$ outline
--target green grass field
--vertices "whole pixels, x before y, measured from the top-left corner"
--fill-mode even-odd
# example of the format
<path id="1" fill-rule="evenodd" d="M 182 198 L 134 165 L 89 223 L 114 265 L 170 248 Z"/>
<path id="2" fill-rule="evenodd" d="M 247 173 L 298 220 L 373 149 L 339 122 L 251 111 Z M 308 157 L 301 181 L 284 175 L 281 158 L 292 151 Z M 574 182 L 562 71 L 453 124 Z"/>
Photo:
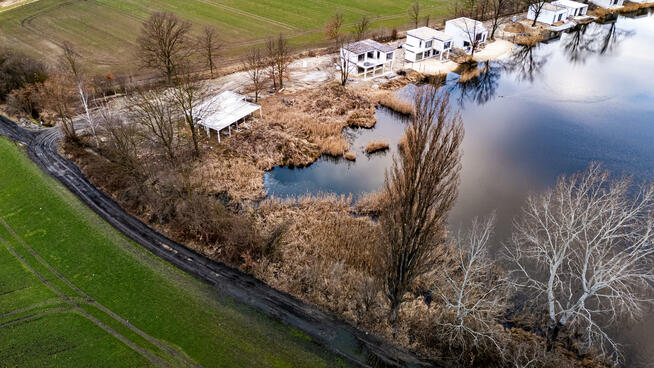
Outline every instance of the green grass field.
<path id="1" fill-rule="evenodd" d="M 214 289 L 163 262 L 127 239 L 94 214 L 59 184 L 44 174 L 11 142 L 0 137 L 0 367 L 96 367 L 189 366 L 197 364 L 207 367 L 309 367 L 343 366 L 343 362 L 326 352 L 306 336 L 224 296 L 217 295 Z"/>
<path id="2" fill-rule="evenodd" d="M 194 23 L 199 31 L 203 25 L 214 25 L 220 32 L 228 54 L 233 54 L 280 32 L 290 36 L 295 45 L 305 47 L 322 41 L 324 24 L 338 11 L 344 14 L 346 24 L 355 23 L 365 14 L 374 20 L 370 28 L 403 26 L 408 22 L 407 10 L 415 0 L 147 0 L 39 0 L 25 5 L 0 12 L 0 44 L 5 44 L 48 59 L 58 52 L 59 47 L 65 40 L 75 44 L 80 53 L 101 70 L 124 69 L 133 65 L 134 43 L 138 35 L 140 24 L 153 11 L 169 10 Z M 425 17 L 428 13 L 433 19 L 445 17 L 450 10 L 451 0 L 421 0 Z"/>

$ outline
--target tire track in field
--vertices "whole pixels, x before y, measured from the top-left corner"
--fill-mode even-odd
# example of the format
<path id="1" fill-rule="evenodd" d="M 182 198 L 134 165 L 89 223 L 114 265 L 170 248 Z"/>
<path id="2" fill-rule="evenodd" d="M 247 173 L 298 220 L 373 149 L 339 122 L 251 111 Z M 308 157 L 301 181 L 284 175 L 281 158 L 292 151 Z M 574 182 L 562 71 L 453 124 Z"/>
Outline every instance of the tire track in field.
<path id="1" fill-rule="evenodd" d="M 25 259 L 16 252 L 14 248 L 7 243 L 4 238 L 0 237 L 0 241 L 15 258 L 27 269 L 33 274 L 54 293 L 57 295 L 73 309 L 102 329 L 106 332 L 119 340 L 140 354 L 154 364 L 161 366 L 168 367 L 168 363 L 139 346 L 85 311 L 71 299 L 69 298 L 54 286 L 31 266 Z M 14 321 L 15 323 L 37 317 L 39 313 L 24 317 Z M 1 327 L 9 325 L 9 322 L 0 326 Z M 0 218 L 3 223 L 5 221 Z"/>
<path id="2" fill-rule="evenodd" d="M 184 354 L 170 347 L 136 327 L 97 301 L 80 289 L 59 272 L 46 261 L 32 248 L 8 225 L 4 219 L 0 216 L 0 222 L 19 243 L 40 263 L 56 276 L 60 280 L 82 297 L 86 302 L 84 303 L 95 307 L 111 317 L 114 320 L 170 355 L 173 361 L 187 367 L 201 367 Z M 70 304 L 75 307 L 81 310 L 79 306 L 80 303 L 76 303 L 73 299 L 65 295 L 53 286 L 48 283 L 52 290 Z M 0 238 L 7 248 L 11 248 L 4 239 Z M 41 279 L 34 269 L 32 272 L 36 274 Z"/>
<path id="3" fill-rule="evenodd" d="M 233 13 L 248 17 L 253 19 L 271 24 L 281 27 L 290 31 L 298 30 L 298 28 L 285 23 L 281 22 L 245 11 L 240 9 L 235 8 L 208 0 L 196 0 L 196 1 L 212 6 L 226 10 Z"/>

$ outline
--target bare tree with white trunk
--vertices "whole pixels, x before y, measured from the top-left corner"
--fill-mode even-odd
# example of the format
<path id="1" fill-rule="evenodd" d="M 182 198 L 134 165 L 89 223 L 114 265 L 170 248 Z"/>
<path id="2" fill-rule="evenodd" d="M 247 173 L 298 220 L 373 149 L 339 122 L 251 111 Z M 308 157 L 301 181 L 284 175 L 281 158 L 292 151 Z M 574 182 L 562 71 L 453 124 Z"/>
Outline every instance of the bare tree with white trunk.
<path id="1" fill-rule="evenodd" d="M 515 267 L 515 275 L 523 287 L 534 292 L 539 303 L 546 308 L 549 318 L 547 330 L 547 350 L 552 351 L 561 331 L 581 335 L 583 347 L 595 349 L 606 356 L 618 360 L 620 356 L 617 342 L 607 333 L 607 329 L 618 316 L 637 318 L 642 315 L 645 306 L 652 301 L 652 284 L 654 280 L 654 185 L 633 186 L 629 178 L 612 179 L 598 164 L 592 164 L 585 172 L 560 179 L 554 188 L 541 195 L 530 196 L 520 218 L 516 223 L 511 243 L 506 250 Z"/>
<path id="2" fill-rule="evenodd" d="M 72 45 L 68 42 L 64 42 L 62 47 L 63 49 L 63 54 L 61 58 L 62 66 L 67 70 L 67 74 L 70 76 L 72 84 L 74 85 L 80 101 L 85 113 L 85 118 L 90 128 L 97 147 L 101 146 L 97 135 L 98 127 L 98 123 L 92 116 L 90 112 L 89 102 L 91 97 L 91 93 L 86 82 L 87 77 L 83 69 L 83 64 L 79 61 L 79 57 Z"/>
<path id="3" fill-rule="evenodd" d="M 437 281 L 433 293 L 434 297 L 442 301 L 443 311 L 439 321 L 444 340 L 450 348 L 458 350 L 462 353 L 488 348 L 496 349 L 501 354 L 503 350 L 495 321 L 505 312 L 509 304 L 510 291 L 509 282 L 500 268 L 489 256 L 488 251 L 489 241 L 494 231 L 495 215 L 482 220 L 474 219 L 468 232 L 458 234 L 450 251 L 450 255 L 454 262 L 453 267 L 443 267 L 438 273 L 442 275 Z"/>

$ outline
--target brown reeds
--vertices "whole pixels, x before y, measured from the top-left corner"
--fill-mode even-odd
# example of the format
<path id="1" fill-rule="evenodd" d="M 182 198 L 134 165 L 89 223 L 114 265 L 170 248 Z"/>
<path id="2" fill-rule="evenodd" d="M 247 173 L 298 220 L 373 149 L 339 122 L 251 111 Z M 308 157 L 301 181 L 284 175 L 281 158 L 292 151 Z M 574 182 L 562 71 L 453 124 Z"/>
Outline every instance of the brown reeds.
<path id="1" fill-rule="evenodd" d="M 369 142 L 366 147 L 365 149 L 366 153 L 370 154 L 381 151 L 386 150 L 389 148 L 389 142 L 385 140 L 374 140 L 370 142 Z"/>
<path id="2" fill-rule="evenodd" d="M 404 98 L 402 98 L 393 93 L 388 93 L 379 97 L 379 104 L 401 114 L 409 116 L 413 114 L 414 110 L 413 102 Z"/>

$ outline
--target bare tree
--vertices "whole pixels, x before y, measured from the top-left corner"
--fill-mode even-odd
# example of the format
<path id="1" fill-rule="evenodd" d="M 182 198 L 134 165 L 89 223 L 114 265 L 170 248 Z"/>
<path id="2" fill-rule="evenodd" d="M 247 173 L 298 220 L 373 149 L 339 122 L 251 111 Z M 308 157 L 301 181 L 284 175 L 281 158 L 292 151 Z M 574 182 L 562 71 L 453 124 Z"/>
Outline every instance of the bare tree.
<path id="1" fill-rule="evenodd" d="M 343 13 L 339 13 L 341 12 L 335 14 L 331 20 L 325 24 L 325 29 L 324 31 L 326 41 L 332 41 L 337 39 L 341 35 L 341 31 L 343 24 L 344 18 Z"/>
<path id="2" fill-rule="evenodd" d="M 54 71 L 49 77 L 41 86 L 38 99 L 45 109 L 53 113 L 56 118 L 58 123 L 67 139 L 74 140 L 78 139 L 74 124 L 75 108 L 75 91 L 68 78 L 60 73 Z"/>
<path id="3" fill-rule="evenodd" d="M 363 15 L 359 22 L 354 25 L 354 31 L 355 39 L 358 41 L 364 39 L 368 31 L 370 25 L 370 21 L 368 17 L 365 15 Z"/>
<path id="4" fill-rule="evenodd" d="M 192 25 L 189 22 L 180 20 L 175 14 L 168 12 L 155 12 L 142 24 L 141 33 L 137 40 L 138 47 L 137 54 L 143 67 L 150 68 L 157 70 L 171 83 L 177 66 L 189 56 L 191 52 L 189 41 L 189 33 Z"/>
<path id="5" fill-rule="evenodd" d="M 170 95 L 164 92 L 156 90 L 147 90 L 137 89 L 134 94 L 128 97 L 127 106 L 129 113 L 130 120 L 145 128 L 144 137 L 163 150 L 171 163 L 175 164 L 176 156 L 175 151 L 178 144 L 178 128 L 181 119 L 177 114 L 175 108 L 175 103 Z"/>
<path id="6" fill-rule="evenodd" d="M 141 144 L 141 135 L 137 125 L 125 122 L 124 117 L 118 112 L 107 104 L 105 100 L 97 102 L 98 120 L 102 128 L 106 133 L 109 139 L 107 146 L 114 161 L 128 173 L 133 177 L 140 178 L 144 171 L 141 162 L 138 157 L 138 151 Z"/>
<path id="7" fill-rule="evenodd" d="M 90 128 L 97 147 L 101 146 L 97 133 L 97 123 L 93 118 L 90 112 L 89 103 L 91 96 L 86 82 L 87 78 L 82 64 L 79 60 L 78 55 L 73 48 L 72 44 L 67 41 L 63 43 L 63 54 L 60 61 L 62 65 L 62 67 L 66 69 L 73 85 L 74 85 L 85 113 L 85 118 Z"/>
<path id="8" fill-rule="evenodd" d="M 287 73 L 287 69 L 291 59 L 290 50 L 287 39 L 280 33 L 277 38 L 270 38 L 267 43 L 267 51 L 269 74 L 270 77 L 273 81 L 273 88 L 276 90 L 278 86 L 280 89 L 284 88 L 284 79 Z"/>
<path id="9" fill-rule="evenodd" d="M 473 58 L 475 53 L 482 43 L 483 34 L 479 32 L 482 30 L 482 22 L 472 19 L 462 19 L 460 23 L 456 26 L 463 30 L 463 31 L 470 48 L 470 57 Z"/>
<path id="10" fill-rule="evenodd" d="M 532 27 L 534 27 L 535 26 L 545 4 L 548 4 L 543 0 L 525 0 L 527 7 L 528 11 L 531 10 L 534 14 L 534 18 L 532 23 Z"/>
<path id="11" fill-rule="evenodd" d="M 421 16 L 421 6 L 419 2 L 420 1 L 417 1 L 413 3 L 412 4 L 408 10 L 408 14 L 410 19 L 413 21 L 415 28 L 418 28 L 418 26 Z"/>
<path id="12" fill-rule="evenodd" d="M 246 70 L 253 87 L 255 95 L 255 103 L 257 102 L 265 81 L 265 73 L 266 67 L 265 58 L 261 49 L 256 48 L 249 51 L 244 62 L 244 67 Z"/>
<path id="13" fill-rule="evenodd" d="M 189 66 L 180 66 L 174 78 L 172 90 L 172 99 L 178 109 L 178 113 L 182 116 L 191 134 L 195 156 L 199 158 L 200 152 L 198 130 L 198 122 L 206 118 L 210 111 L 210 105 L 208 101 L 210 95 L 207 84 L 202 82 L 197 76 L 192 73 Z"/>
<path id="14" fill-rule="evenodd" d="M 489 5 L 491 9 L 492 15 L 492 24 L 490 36 L 489 35 L 490 39 L 494 39 L 494 36 L 499 24 L 499 20 L 501 16 L 508 12 L 511 5 L 512 0 L 489 0 Z"/>
<path id="15" fill-rule="evenodd" d="M 339 51 L 339 69 L 340 83 L 343 87 L 347 84 L 350 74 L 351 62 L 349 53 L 344 50 L 344 46 L 346 45 L 348 41 L 346 35 L 340 35 L 336 40 L 336 46 Z"/>
<path id="16" fill-rule="evenodd" d="M 452 207 L 458 192 L 461 153 L 460 148 L 464 133 L 461 119 L 458 114 L 452 116 L 449 107 L 449 97 L 445 95 L 439 96 L 436 88 L 427 85 L 416 93 L 413 119 L 406 131 L 403 145 L 398 156 L 394 157 L 392 168 L 387 172 L 384 191 L 385 201 L 380 219 L 381 240 L 381 264 L 386 296 L 390 303 L 389 321 L 395 325 L 399 308 L 405 294 L 415 279 L 432 270 L 436 261 L 435 251 L 445 242 L 445 224 L 447 214 Z"/>
<path id="17" fill-rule="evenodd" d="M 488 257 L 488 244 L 494 229 L 495 217 L 493 215 L 484 220 L 473 219 L 471 228 L 464 234 L 459 234 L 456 238 L 451 254 L 455 264 L 453 268 L 444 267 L 440 272 L 443 278 L 435 284 L 434 295 L 442 300 L 444 307 L 440 324 L 442 333 L 449 346 L 458 348 L 462 353 L 478 349 L 484 346 L 491 346 L 501 353 L 503 349 L 494 327 L 496 319 L 503 314 L 508 306 L 509 288 L 509 282 L 497 265 Z"/>
<path id="18" fill-rule="evenodd" d="M 214 76 L 214 71 L 215 67 L 216 59 L 220 50 L 222 46 L 219 40 L 218 35 L 218 31 L 213 27 L 209 26 L 205 26 L 199 40 L 200 47 L 202 50 L 205 61 L 207 66 L 210 70 L 210 75 L 212 79 Z"/>
<path id="19" fill-rule="evenodd" d="M 570 333 L 580 333 L 585 347 L 592 345 L 604 353 L 619 359 L 618 346 L 605 330 L 620 314 L 635 318 L 642 314 L 644 305 L 652 302 L 652 284 L 654 277 L 654 184 L 634 189 L 629 178 L 613 179 L 597 164 L 591 164 L 586 172 L 559 179 L 555 187 L 541 195 L 530 195 L 520 220 L 516 224 L 511 244 L 506 250 L 515 267 L 515 275 L 526 289 L 535 292 L 537 299 L 548 311 L 547 351 L 551 351 L 561 330 L 565 329 Z"/>

